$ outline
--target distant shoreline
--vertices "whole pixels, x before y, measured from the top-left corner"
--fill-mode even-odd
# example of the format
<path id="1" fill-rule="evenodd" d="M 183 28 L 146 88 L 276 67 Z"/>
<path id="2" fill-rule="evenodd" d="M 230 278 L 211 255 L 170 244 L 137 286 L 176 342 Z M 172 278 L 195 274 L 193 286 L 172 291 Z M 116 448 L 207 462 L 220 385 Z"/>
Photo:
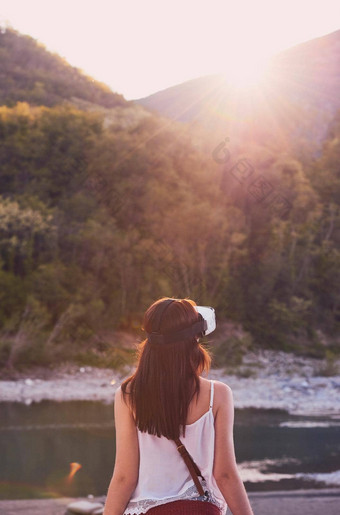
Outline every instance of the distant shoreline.
<path id="1" fill-rule="evenodd" d="M 227 373 L 222 369 L 212 369 L 209 374 L 209 378 L 222 381 L 232 388 L 235 408 L 281 409 L 295 415 L 325 416 L 339 418 L 340 408 L 340 374 L 328 377 L 319 374 L 323 366 L 322 360 L 298 357 L 293 354 L 267 350 L 250 353 L 245 357 L 243 364 L 237 371 L 238 375 Z M 27 405 L 45 400 L 61 402 L 66 401 L 99 401 L 113 404 L 116 389 L 124 378 L 131 373 L 132 369 L 126 369 L 122 372 L 91 367 L 84 367 L 68 364 L 51 370 L 42 367 L 19 373 L 10 379 L 0 379 L 0 402 L 21 402 Z"/>

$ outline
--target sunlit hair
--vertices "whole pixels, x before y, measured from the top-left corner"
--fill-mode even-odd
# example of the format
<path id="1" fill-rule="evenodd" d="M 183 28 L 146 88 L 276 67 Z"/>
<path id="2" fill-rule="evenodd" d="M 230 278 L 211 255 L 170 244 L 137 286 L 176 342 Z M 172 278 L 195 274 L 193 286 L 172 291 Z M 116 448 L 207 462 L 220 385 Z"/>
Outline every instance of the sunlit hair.
<path id="1" fill-rule="evenodd" d="M 134 374 L 123 382 L 122 387 L 123 397 L 132 409 L 138 430 L 159 436 L 163 435 L 170 439 L 180 438 L 181 431 L 185 436 L 185 426 L 190 402 L 200 391 L 199 375 L 205 370 L 209 371 L 211 360 L 208 351 L 199 343 L 197 337 L 193 337 L 173 343 L 160 344 L 152 343 L 147 338 L 140 344 L 137 369 Z M 160 332 L 165 333 L 183 329 L 188 327 L 199 320 L 199 316 L 194 307 L 196 303 L 189 299 L 177 299 L 166 308 L 161 319 Z M 169 298 L 165 297 L 153 303 L 144 314 L 143 327 L 146 332 L 150 333 L 154 330 L 153 323 L 157 317 L 157 311 L 163 307 L 161 303 Z"/>

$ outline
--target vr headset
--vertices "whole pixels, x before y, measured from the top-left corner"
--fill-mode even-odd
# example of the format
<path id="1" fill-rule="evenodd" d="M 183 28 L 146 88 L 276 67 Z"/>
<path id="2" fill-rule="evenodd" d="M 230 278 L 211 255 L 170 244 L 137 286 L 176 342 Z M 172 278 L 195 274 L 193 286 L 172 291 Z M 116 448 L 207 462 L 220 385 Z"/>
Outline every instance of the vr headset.
<path id="1" fill-rule="evenodd" d="M 173 343 L 184 339 L 207 335 L 213 332 L 216 328 L 216 322 L 215 311 L 212 307 L 204 306 L 194 306 L 199 315 L 199 320 L 192 325 L 188 327 L 178 331 L 162 334 L 160 332 L 160 325 L 163 314 L 169 305 L 177 299 L 168 299 L 163 301 L 162 305 L 153 324 L 153 331 L 150 333 L 146 333 L 150 343 L 161 344 Z"/>

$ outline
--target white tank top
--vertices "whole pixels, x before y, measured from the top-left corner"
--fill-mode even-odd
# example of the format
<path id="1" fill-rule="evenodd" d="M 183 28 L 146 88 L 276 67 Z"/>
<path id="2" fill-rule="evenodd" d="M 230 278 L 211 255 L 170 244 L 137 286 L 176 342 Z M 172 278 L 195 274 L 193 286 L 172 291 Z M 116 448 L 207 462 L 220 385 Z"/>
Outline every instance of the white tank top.
<path id="1" fill-rule="evenodd" d="M 199 500 L 199 494 L 195 486 L 194 482 L 184 461 L 177 450 L 175 442 L 164 437 L 159 437 L 138 430 L 139 449 L 140 455 L 139 476 L 137 486 L 123 515 L 139 515 L 158 505 L 178 500 Z M 211 501 L 219 507 L 222 515 L 226 512 L 227 505 L 219 489 L 213 476 L 214 449 L 215 435 L 213 410 L 214 382 L 211 381 L 210 409 L 195 422 L 186 426 L 186 437 L 181 436 L 181 440 L 200 469 L 205 481 L 201 481 L 204 491 L 208 490 Z"/>

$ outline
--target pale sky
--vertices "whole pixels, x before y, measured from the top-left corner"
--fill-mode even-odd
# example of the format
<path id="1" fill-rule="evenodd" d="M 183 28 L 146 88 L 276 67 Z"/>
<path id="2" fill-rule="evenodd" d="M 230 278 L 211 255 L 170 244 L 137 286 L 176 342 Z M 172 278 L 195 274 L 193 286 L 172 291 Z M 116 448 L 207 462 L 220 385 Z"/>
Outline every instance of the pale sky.
<path id="1" fill-rule="evenodd" d="M 340 28 L 340 0 L 139 0 L 0 0 L 0 22 L 8 22 L 13 28 L 42 42 L 48 49 L 61 55 L 72 65 L 108 85 L 127 99 L 139 98 L 193 78 L 219 72 L 245 74 L 250 74 L 258 69 L 262 60 L 293 45 L 330 33 Z"/>

